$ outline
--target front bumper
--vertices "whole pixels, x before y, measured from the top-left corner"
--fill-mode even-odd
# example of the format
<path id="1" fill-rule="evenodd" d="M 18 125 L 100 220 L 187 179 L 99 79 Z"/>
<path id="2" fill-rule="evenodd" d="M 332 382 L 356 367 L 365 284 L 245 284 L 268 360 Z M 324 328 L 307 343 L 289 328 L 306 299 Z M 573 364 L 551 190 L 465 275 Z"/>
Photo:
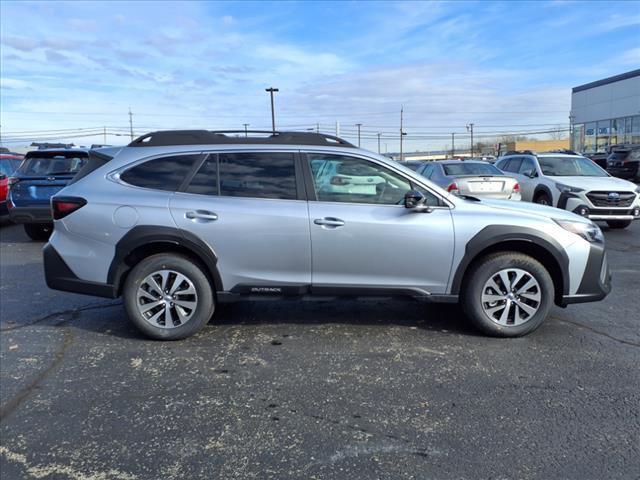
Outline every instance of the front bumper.
<path id="1" fill-rule="evenodd" d="M 11 204 L 8 209 L 11 220 L 15 223 L 53 223 L 53 220 L 50 206 L 36 206 L 24 207 Z"/>
<path id="2" fill-rule="evenodd" d="M 594 206 L 584 194 L 567 193 L 563 192 L 560 196 L 558 204 L 558 208 L 567 210 L 594 221 L 619 220 L 623 221 L 640 219 L 640 203 L 637 198 L 629 205 L 624 207 L 618 207 L 614 204 L 600 207 Z"/>
<path id="3" fill-rule="evenodd" d="M 112 285 L 88 281 L 80 279 L 74 274 L 53 246 L 48 242 L 43 249 L 43 259 L 45 278 L 48 287 L 52 289 L 94 296 L 110 298 L 117 298 L 116 288 Z"/>
<path id="4" fill-rule="evenodd" d="M 586 267 L 580 284 L 575 294 L 571 295 L 564 295 L 561 300 L 560 305 L 564 307 L 570 304 L 592 302 L 598 301 L 603 299 L 611 292 L 611 274 L 605 251 L 604 244 L 591 243 Z"/>

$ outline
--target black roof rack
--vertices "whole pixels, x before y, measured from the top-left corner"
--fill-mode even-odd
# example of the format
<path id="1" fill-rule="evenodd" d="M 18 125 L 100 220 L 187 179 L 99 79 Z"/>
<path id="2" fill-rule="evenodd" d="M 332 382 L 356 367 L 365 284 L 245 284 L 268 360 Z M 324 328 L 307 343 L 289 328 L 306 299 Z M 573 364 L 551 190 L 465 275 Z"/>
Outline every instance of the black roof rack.
<path id="1" fill-rule="evenodd" d="M 518 151 L 514 150 L 512 151 L 507 151 L 507 152 L 503 154 L 503 156 L 514 155 L 519 155 L 517 154 L 524 155 L 535 155 L 535 152 L 528 150 Z"/>
<path id="2" fill-rule="evenodd" d="M 572 150 L 568 149 L 557 149 L 553 150 L 546 151 L 543 153 L 558 153 L 572 155 L 579 155 L 579 154 Z"/>
<path id="3" fill-rule="evenodd" d="M 219 131 L 197 130 L 173 130 L 169 131 L 159 131 L 146 134 L 132 141 L 128 147 L 145 147 L 183 145 L 237 144 L 303 145 L 324 146 L 338 146 L 356 148 L 352 144 L 338 137 L 321 133 L 301 132 L 288 132 L 252 130 L 223 130 Z M 263 136 L 247 136 L 258 134 Z"/>

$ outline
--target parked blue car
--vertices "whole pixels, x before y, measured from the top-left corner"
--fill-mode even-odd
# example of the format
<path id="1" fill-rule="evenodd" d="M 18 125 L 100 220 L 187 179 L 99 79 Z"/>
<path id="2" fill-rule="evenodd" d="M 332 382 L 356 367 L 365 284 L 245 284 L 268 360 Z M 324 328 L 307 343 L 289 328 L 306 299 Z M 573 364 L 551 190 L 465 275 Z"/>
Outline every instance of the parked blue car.
<path id="1" fill-rule="evenodd" d="M 88 160 L 88 150 L 82 149 L 48 149 L 28 152 L 19 168 L 9 180 L 9 192 L 7 204 L 11 220 L 15 223 L 22 223 L 27 234 L 32 240 L 47 241 L 52 231 L 52 216 L 50 206 L 50 198 L 65 187 L 68 183 Z"/>

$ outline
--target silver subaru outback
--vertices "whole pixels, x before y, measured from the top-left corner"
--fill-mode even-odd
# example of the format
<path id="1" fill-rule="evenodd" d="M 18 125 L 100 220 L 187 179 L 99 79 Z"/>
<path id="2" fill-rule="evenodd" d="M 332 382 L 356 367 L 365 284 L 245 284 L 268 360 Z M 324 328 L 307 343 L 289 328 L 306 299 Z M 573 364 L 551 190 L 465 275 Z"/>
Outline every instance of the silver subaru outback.
<path id="1" fill-rule="evenodd" d="M 124 148 L 92 150 L 88 162 L 68 186 L 51 199 L 55 230 L 44 250 L 45 275 L 49 288 L 112 298 L 122 296 L 129 318 L 145 335 L 164 340 L 180 339 L 196 333 L 210 320 L 219 304 L 240 300 L 289 297 L 406 296 L 429 302 L 460 303 L 468 319 L 487 335 L 514 337 L 530 333 L 542 323 L 553 304 L 560 305 L 601 300 L 610 292 L 610 277 L 601 230 L 594 223 L 573 213 L 540 205 L 456 196 L 390 159 L 357 148 L 340 138 L 315 133 L 259 132 L 245 138 L 229 132 L 191 131 L 165 131 L 146 134 Z"/>

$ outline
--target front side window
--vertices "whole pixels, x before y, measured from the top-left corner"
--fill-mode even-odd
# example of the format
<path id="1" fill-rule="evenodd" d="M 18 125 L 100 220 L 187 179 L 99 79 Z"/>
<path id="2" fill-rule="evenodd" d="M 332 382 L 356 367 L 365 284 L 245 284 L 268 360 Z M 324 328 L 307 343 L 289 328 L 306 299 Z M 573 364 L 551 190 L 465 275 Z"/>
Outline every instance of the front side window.
<path id="1" fill-rule="evenodd" d="M 219 180 L 219 195 L 223 196 L 265 198 L 290 200 L 298 198 L 295 171 L 295 158 L 293 153 L 261 152 L 245 152 L 241 153 L 227 153 L 219 154 L 218 170 Z"/>
<path id="2" fill-rule="evenodd" d="M 523 174 L 528 174 L 533 171 L 534 172 L 536 171 L 534 163 L 532 159 L 528 158 L 523 158 L 520 168 L 518 173 Z"/>
<path id="3" fill-rule="evenodd" d="M 609 175 L 590 159 L 583 157 L 539 157 L 540 166 L 544 175 L 551 176 L 576 176 L 605 177 Z"/>
<path id="4" fill-rule="evenodd" d="M 391 205 L 403 205 L 405 193 L 417 187 L 407 179 L 399 174 L 376 163 L 363 159 L 346 156 L 326 154 L 308 154 L 313 176 L 314 184 L 318 201 Z M 429 192 L 419 189 L 426 195 L 429 205 L 438 205 L 438 198 Z"/>
<path id="5" fill-rule="evenodd" d="M 514 173 L 517 173 L 519 170 L 522 162 L 522 158 L 514 158 L 510 160 L 509 160 L 508 164 L 503 168 L 503 170 Z"/>
<path id="6" fill-rule="evenodd" d="M 178 155 L 153 159 L 135 166 L 122 173 L 119 178 L 128 184 L 140 187 L 168 191 L 176 191 L 180 186 L 191 169 L 195 161 L 202 157 L 200 155 Z"/>

